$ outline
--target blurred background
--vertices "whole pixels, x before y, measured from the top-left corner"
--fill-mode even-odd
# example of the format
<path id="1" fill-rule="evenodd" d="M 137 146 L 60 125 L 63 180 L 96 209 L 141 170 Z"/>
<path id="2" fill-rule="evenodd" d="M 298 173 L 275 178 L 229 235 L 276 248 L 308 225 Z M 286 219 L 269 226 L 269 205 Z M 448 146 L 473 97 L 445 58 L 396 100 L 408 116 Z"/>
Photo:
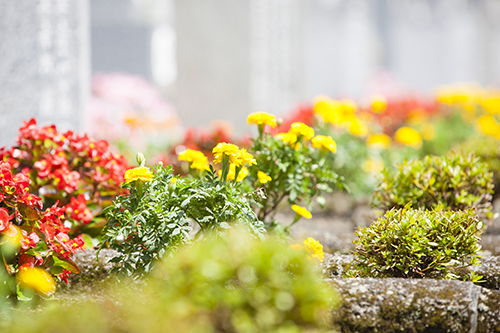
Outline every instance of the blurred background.
<path id="1" fill-rule="evenodd" d="M 188 126 L 206 126 L 221 119 L 238 133 L 248 132 L 246 117 L 250 112 L 262 111 L 282 115 L 305 103 L 310 103 L 316 95 L 363 100 L 376 93 L 389 97 L 407 94 L 429 96 L 440 86 L 460 82 L 474 82 L 484 86 L 500 86 L 500 1 L 494 0 L 163 0 L 0 0 L 0 120 L 1 126 L 0 145 L 11 144 L 23 121 L 35 116 L 40 124 L 55 123 L 61 128 L 88 132 L 97 137 L 133 136 L 138 127 L 153 134 L 153 140 L 170 140 Z"/>

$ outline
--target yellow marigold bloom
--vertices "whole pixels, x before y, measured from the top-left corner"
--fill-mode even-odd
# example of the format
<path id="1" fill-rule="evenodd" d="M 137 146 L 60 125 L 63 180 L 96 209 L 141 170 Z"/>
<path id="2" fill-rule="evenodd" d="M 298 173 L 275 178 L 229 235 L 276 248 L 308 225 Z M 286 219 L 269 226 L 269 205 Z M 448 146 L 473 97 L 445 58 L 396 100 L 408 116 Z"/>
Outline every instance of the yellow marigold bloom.
<path id="1" fill-rule="evenodd" d="M 312 218 L 312 214 L 304 207 L 303 207 L 296 205 L 292 205 L 292 210 L 293 210 L 298 214 L 303 217 L 307 219 L 311 219 Z"/>
<path id="2" fill-rule="evenodd" d="M 260 183 L 264 184 L 268 182 L 268 181 L 272 181 L 272 178 L 265 173 L 259 170 L 257 175 Z"/>
<path id="3" fill-rule="evenodd" d="M 422 139 L 420 134 L 414 129 L 407 127 L 402 127 L 397 130 L 395 134 L 395 139 L 399 142 L 411 147 L 416 148 L 417 148 L 421 147 L 422 143 Z"/>
<path id="4" fill-rule="evenodd" d="M 359 137 L 364 137 L 368 135 L 368 127 L 361 121 L 357 118 L 353 118 L 350 123 L 349 128 L 349 132 L 354 135 L 361 136 Z"/>
<path id="5" fill-rule="evenodd" d="M 251 113 L 247 118 L 247 123 L 249 124 L 264 125 L 268 125 L 272 127 L 276 127 L 276 118 L 274 115 L 263 112 L 258 112 L 254 113 Z"/>
<path id="6" fill-rule="evenodd" d="M 317 96 L 314 106 L 314 113 L 322 117 L 325 122 L 329 122 L 333 124 L 337 124 L 339 119 L 338 109 L 340 104 L 338 101 L 333 100 L 328 97 L 324 96 Z"/>
<path id="7" fill-rule="evenodd" d="M 249 173 L 248 169 L 246 167 L 242 167 L 238 175 L 237 181 L 239 182 L 243 180 Z M 235 164 L 231 164 L 229 170 L 227 177 L 227 180 L 234 180 L 235 178 L 235 171 L 236 166 Z M 220 170 L 218 172 L 220 178 L 222 171 Z"/>
<path id="8" fill-rule="evenodd" d="M 305 250 L 309 253 L 309 259 L 313 259 L 317 262 L 315 263 L 323 262 L 324 256 L 323 247 L 321 243 L 310 237 L 303 242 Z"/>
<path id="9" fill-rule="evenodd" d="M 32 289 L 40 295 L 45 297 L 49 296 L 54 293 L 56 289 L 56 285 L 53 278 L 48 272 L 41 268 L 37 267 L 32 268 L 28 267 L 23 267 L 17 274 L 17 279 L 20 284 L 22 288 L 28 288 Z"/>
<path id="10" fill-rule="evenodd" d="M 500 126 L 494 117 L 490 115 L 484 115 L 479 118 L 477 122 L 478 122 L 479 129 L 485 134 L 490 135 L 496 137 L 500 139 Z"/>
<path id="11" fill-rule="evenodd" d="M 371 173 L 380 173 L 384 168 L 384 163 L 382 160 L 376 159 L 368 159 L 364 161 L 362 165 L 362 169 L 366 172 Z"/>
<path id="12" fill-rule="evenodd" d="M 184 151 L 180 153 L 179 152 L 178 159 L 181 161 L 185 161 L 190 162 L 190 166 L 192 169 L 205 170 L 209 170 L 209 165 L 208 158 L 201 152 L 196 150 L 188 149 Z"/>
<path id="13" fill-rule="evenodd" d="M 391 139 L 388 135 L 384 134 L 373 134 L 368 138 L 367 142 L 370 147 L 387 149 L 390 145 Z"/>
<path id="14" fill-rule="evenodd" d="M 421 129 L 422 134 L 422 138 L 425 140 L 433 140 L 435 137 L 435 129 L 434 125 L 427 123 L 423 125 Z"/>
<path id="15" fill-rule="evenodd" d="M 300 122 L 294 122 L 296 123 L 292 123 L 289 132 L 298 135 L 296 136 L 301 135 L 303 136 L 305 140 L 310 140 L 313 136 L 314 138 L 314 129 Z"/>
<path id="16" fill-rule="evenodd" d="M 280 133 L 276 135 L 276 138 L 282 141 L 282 142 L 290 144 L 293 147 L 297 140 L 297 135 L 293 133 L 287 132 L 289 133 Z"/>
<path id="17" fill-rule="evenodd" d="M 487 98 L 482 99 L 480 102 L 481 106 L 489 113 L 493 114 L 496 113 L 500 114 L 500 96 L 496 95 L 497 96 L 491 96 Z"/>
<path id="18" fill-rule="evenodd" d="M 387 107 L 387 102 L 386 98 L 382 95 L 373 95 L 371 98 L 371 108 L 372 112 L 377 113 L 384 113 Z"/>
<path id="19" fill-rule="evenodd" d="M 257 163 L 253 155 L 249 153 L 248 153 L 246 149 L 242 148 L 239 152 L 237 158 L 237 162 L 233 163 L 236 164 L 238 166 L 242 166 L 246 164 L 252 165 L 256 165 Z"/>
<path id="20" fill-rule="evenodd" d="M 317 135 L 317 136 L 311 139 L 311 144 L 312 142 L 313 147 L 317 148 L 324 149 L 331 151 L 332 153 L 336 153 L 337 147 L 336 143 L 333 139 L 333 138 L 329 136 Z"/>
<path id="21" fill-rule="evenodd" d="M 129 183 L 136 180 L 147 181 L 149 181 L 153 176 L 152 172 L 146 167 L 135 167 L 137 168 L 130 169 L 125 172 L 125 176 L 124 177 L 126 182 Z"/>
<path id="22" fill-rule="evenodd" d="M 214 155 L 214 163 L 220 163 L 222 159 L 223 155 L 225 155 L 229 156 L 229 163 L 232 164 L 239 164 L 238 159 L 240 154 L 240 150 L 239 147 L 233 144 L 221 142 L 222 143 L 218 143 L 216 147 L 214 147 L 212 152 Z"/>

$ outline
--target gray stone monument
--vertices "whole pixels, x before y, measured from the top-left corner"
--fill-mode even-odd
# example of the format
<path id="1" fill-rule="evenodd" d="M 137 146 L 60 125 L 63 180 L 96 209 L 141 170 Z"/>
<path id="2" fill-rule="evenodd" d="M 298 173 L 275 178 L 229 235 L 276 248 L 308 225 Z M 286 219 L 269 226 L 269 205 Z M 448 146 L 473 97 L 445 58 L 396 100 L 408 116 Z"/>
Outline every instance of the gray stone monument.
<path id="1" fill-rule="evenodd" d="M 0 0 L 0 146 L 13 144 L 22 121 L 35 117 L 39 124 L 56 124 L 60 130 L 72 129 L 76 131 L 81 130 L 84 104 L 87 98 L 89 86 L 89 61 L 88 0 Z"/>
<path id="2" fill-rule="evenodd" d="M 301 26 L 303 13 L 301 0 L 247 0 L 243 1 L 223 0 L 175 0 L 175 20 L 176 24 L 178 73 L 174 102 L 184 124 L 192 126 L 207 126 L 210 121 L 221 119 L 229 120 L 238 131 L 248 131 L 245 118 L 250 112 L 262 111 L 279 114 L 289 110 L 302 96 L 302 47 Z"/>

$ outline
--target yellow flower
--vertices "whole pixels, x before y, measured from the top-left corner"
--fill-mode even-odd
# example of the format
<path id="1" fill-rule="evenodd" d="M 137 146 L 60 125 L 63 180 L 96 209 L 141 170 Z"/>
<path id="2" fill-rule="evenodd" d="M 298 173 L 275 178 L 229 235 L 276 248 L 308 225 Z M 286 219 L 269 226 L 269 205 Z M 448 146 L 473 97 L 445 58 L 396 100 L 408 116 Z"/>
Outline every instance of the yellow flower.
<path id="1" fill-rule="evenodd" d="M 260 183 L 264 184 L 268 182 L 268 181 L 272 181 L 272 178 L 265 173 L 261 171 L 258 171 L 258 178 Z"/>
<path id="2" fill-rule="evenodd" d="M 385 97 L 382 95 L 373 95 L 371 99 L 371 108 L 372 112 L 377 113 L 382 113 L 386 110 L 387 106 L 387 102 Z"/>
<path id="3" fill-rule="evenodd" d="M 500 126 L 492 115 L 485 115 L 481 116 L 478 120 L 478 125 L 481 131 L 485 134 L 490 135 L 496 137 L 500 139 Z"/>
<path id="4" fill-rule="evenodd" d="M 317 135 L 316 137 L 312 138 L 311 142 L 314 148 L 320 148 L 328 150 L 334 153 L 336 152 L 337 148 L 336 142 L 329 136 Z"/>
<path id="5" fill-rule="evenodd" d="M 242 148 L 239 152 L 237 158 L 237 162 L 233 164 L 235 164 L 238 166 L 242 166 L 246 164 L 252 165 L 256 165 L 257 163 L 252 154 L 248 153 L 246 149 Z"/>
<path id="6" fill-rule="evenodd" d="M 201 152 L 196 150 L 188 149 L 184 151 L 180 153 L 179 152 L 178 159 L 181 161 L 185 161 L 190 162 L 190 166 L 192 169 L 205 170 L 209 170 L 209 165 L 208 158 Z"/>
<path id="7" fill-rule="evenodd" d="M 414 129 L 407 127 L 402 127 L 397 130 L 395 134 L 395 139 L 399 142 L 411 147 L 416 148 L 420 148 L 422 144 L 422 139 L 420 134 Z"/>
<path id="8" fill-rule="evenodd" d="M 389 147 L 391 139 L 388 135 L 384 134 L 373 134 L 368 138 L 367 142 L 370 147 L 387 149 Z"/>
<path id="9" fill-rule="evenodd" d="M 282 142 L 290 144 L 293 147 L 297 140 L 297 135 L 293 133 L 287 132 L 289 133 L 280 133 L 276 135 L 276 138 L 282 141 Z"/>
<path id="10" fill-rule="evenodd" d="M 300 122 L 294 122 L 296 123 L 292 123 L 289 132 L 298 135 L 296 136 L 301 135 L 303 136 L 305 140 L 310 140 L 313 136 L 314 138 L 314 129 Z"/>
<path id="11" fill-rule="evenodd" d="M 323 262 L 324 256 L 323 247 L 321 243 L 310 237 L 303 242 L 305 250 L 309 253 L 309 259 L 313 259 L 317 262 L 315 263 Z"/>
<path id="12" fill-rule="evenodd" d="M 274 115 L 263 112 L 257 112 L 250 114 L 247 118 L 247 123 L 249 124 L 264 125 L 268 125 L 272 127 L 276 127 L 276 118 Z"/>
<path id="13" fill-rule="evenodd" d="M 17 274 L 17 279 L 20 284 L 22 288 L 28 288 L 32 289 L 40 295 L 45 297 L 49 296 L 55 292 L 56 286 L 54 280 L 50 274 L 42 268 L 36 267 L 32 268 L 28 267 L 23 267 Z"/>
<path id="14" fill-rule="evenodd" d="M 243 180 L 247 176 L 249 172 L 247 168 L 246 167 L 242 167 L 238 175 L 237 181 L 239 182 Z M 231 164 L 229 170 L 227 177 L 227 180 L 234 180 L 235 176 L 235 170 L 236 166 L 235 164 Z M 218 171 L 219 177 L 220 177 L 222 173 L 222 169 Z"/>
<path id="15" fill-rule="evenodd" d="M 435 137 L 435 129 L 433 125 L 428 123 L 425 124 L 424 123 L 421 129 L 422 134 L 422 138 L 425 140 L 433 140 Z"/>
<path id="16" fill-rule="evenodd" d="M 498 96 L 491 96 L 487 98 L 484 98 L 480 103 L 483 108 L 489 113 L 493 114 L 495 113 L 499 113 L 500 115 L 500 96 L 496 95 Z"/>
<path id="17" fill-rule="evenodd" d="M 229 156 L 229 163 L 232 164 L 239 164 L 238 159 L 240 155 L 240 151 L 239 147 L 233 144 L 221 142 L 222 143 L 218 143 L 216 147 L 214 147 L 212 152 L 214 155 L 214 163 L 220 163 L 222 159 L 223 155 L 225 155 Z"/>
<path id="18" fill-rule="evenodd" d="M 306 208 L 296 205 L 292 205 L 292 210 L 293 210 L 299 215 L 307 219 L 311 219 L 312 218 L 312 214 Z"/>
<path id="19" fill-rule="evenodd" d="M 153 176 L 152 172 L 146 167 L 138 167 L 131 169 L 127 170 L 124 177 L 126 182 L 129 183 L 136 180 L 147 181 L 149 181 Z"/>
<path id="20" fill-rule="evenodd" d="M 362 169 L 366 172 L 371 173 L 377 173 L 381 172 L 384 168 L 384 163 L 382 160 L 376 159 L 377 160 L 372 159 L 368 159 L 364 161 L 362 165 Z"/>
<path id="21" fill-rule="evenodd" d="M 362 121 L 355 117 L 350 121 L 349 130 L 349 132 L 354 135 L 360 136 L 361 137 L 365 137 L 368 133 L 368 128 Z"/>

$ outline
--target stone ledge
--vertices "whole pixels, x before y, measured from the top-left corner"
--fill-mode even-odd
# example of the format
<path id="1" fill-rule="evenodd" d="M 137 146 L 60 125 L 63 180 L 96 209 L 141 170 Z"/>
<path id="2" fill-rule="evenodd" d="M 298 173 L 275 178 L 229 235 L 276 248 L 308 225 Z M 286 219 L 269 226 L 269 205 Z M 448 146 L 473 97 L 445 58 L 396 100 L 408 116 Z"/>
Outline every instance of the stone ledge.
<path id="1" fill-rule="evenodd" d="M 500 332 L 500 291 L 493 291 L 479 287 L 470 282 L 442 280 L 391 279 L 356 278 L 354 279 L 333 279 L 329 281 L 338 289 L 341 299 L 339 308 L 333 311 L 335 327 L 344 333 L 384 332 L 384 333 L 401 332 L 455 332 L 459 333 Z"/>

